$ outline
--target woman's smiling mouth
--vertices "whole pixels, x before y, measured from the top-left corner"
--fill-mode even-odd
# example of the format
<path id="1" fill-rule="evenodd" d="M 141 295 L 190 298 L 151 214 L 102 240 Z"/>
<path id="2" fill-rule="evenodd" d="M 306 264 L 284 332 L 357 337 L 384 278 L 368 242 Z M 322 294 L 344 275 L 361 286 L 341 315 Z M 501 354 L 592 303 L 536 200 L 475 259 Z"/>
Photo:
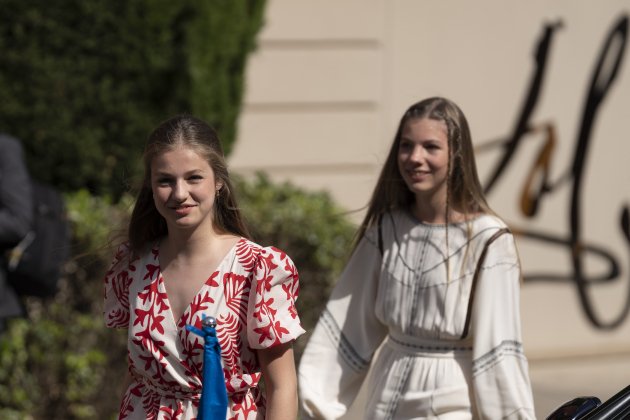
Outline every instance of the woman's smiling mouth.
<path id="1" fill-rule="evenodd" d="M 189 214 L 195 206 L 193 205 L 181 205 L 179 206 L 175 206 L 170 208 L 179 216 L 185 216 Z"/>

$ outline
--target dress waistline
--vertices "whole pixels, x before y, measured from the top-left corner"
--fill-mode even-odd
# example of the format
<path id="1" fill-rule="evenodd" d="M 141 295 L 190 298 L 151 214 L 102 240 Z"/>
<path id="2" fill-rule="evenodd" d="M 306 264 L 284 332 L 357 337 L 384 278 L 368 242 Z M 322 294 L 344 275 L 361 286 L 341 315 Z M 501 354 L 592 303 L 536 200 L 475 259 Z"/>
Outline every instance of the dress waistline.
<path id="1" fill-rule="evenodd" d="M 452 339 L 433 339 L 421 338 L 402 334 L 391 330 L 385 342 L 389 345 L 405 352 L 420 355 L 425 354 L 432 357 L 456 357 L 468 353 L 472 351 L 472 343 L 470 339 L 462 340 Z"/>
<path id="2" fill-rule="evenodd" d="M 131 375 L 136 383 L 143 386 L 148 389 L 148 390 L 165 398 L 172 399 L 182 399 L 186 400 L 199 401 L 201 396 L 200 390 L 198 391 L 190 389 L 185 389 L 178 385 L 171 387 L 167 387 L 167 385 L 161 386 L 151 382 L 137 373 L 132 371 Z"/>
<path id="3" fill-rule="evenodd" d="M 149 390 L 165 398 L 182 399 L 197 401 L 199 401 L 201 397 L 201 387 L 197 390 L 183 388 L 181 385 L 177 384 L 172 387 L 168 387 L 168 385 L 159 385 L 152 382 L 136 372 L 131 371 L 131 375 L 135 382 L 145 387 Z M 239 384 L 236 386 L 227 386 L 227 394 L 230 399 L 240 395 L 244 395 L 258 387 L 256 385 L 252 385 L 241 379 L 242 380 L 233 381 Z"/>

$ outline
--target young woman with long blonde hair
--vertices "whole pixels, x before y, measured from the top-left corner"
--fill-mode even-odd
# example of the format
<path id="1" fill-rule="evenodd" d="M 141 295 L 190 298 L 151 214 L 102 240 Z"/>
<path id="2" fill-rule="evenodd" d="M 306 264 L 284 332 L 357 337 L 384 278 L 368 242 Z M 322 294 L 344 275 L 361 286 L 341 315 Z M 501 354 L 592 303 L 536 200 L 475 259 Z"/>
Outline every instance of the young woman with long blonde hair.
<path id="1" fill-rule="evenodd" d="M 403 115 L 362 224 L 359 228 L 354 251 L 331 296 L 302 357 L 298 377 L 303 410 L 310 418 L 335 419 L 345 414 L 365 380 L 367 384 L 365 419 L 478 419 L 534 419 L 534 410 L 527 363 L 522 347 L 519 309 L 520 265 L 514 239 L 503 221 L 492 212 L 485 199 L 477 174 L 469 126 L 463 113 L 452 101 L 442 98 L 430 98 L 412 105 Z"/>

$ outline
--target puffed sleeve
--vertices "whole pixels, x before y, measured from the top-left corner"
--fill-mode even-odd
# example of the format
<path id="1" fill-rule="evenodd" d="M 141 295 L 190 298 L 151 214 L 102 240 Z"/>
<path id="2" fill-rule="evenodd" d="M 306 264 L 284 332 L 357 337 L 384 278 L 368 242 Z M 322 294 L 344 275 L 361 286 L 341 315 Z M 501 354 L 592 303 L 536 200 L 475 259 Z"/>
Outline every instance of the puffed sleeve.
<path id="1" fill-rule="evenodd" d="M 490 245 L 480 273 L 471 320 L 471 333 L 473 341 L 473 390 L 478 419 L 535 419 L 534 407 L 527 360 L 523 351 L 520 316 L 520 265 L 513 236 L 506 232 Z"/>
<path id="2" fill-rule="evenodd" d="M 307 417 L 319 419 L 336 419 L 345 414 L 357 396 L 365 378 L 374 353 L 383 340 L 387 331 L 385 327 L 377 318 L 375 312 L 376 295 L 381 264 L 381 255 L 374 239 L 374 230 L 371 230 L 362 238 L 341 275 L 319 320 L 301 358 L 298 374 L 300 400 Z"/>
<path id="3" fill-rule="evenodd" d="M 256 265 L 248 303 L 248 311 L 247 334 L 250 347 L 257 349 L 268 348 L 294 340 L 304 333 L 295 305 L 299 290 L 299 278 L 297 270 L 289 256 L 280 250 L 273 247 L 266 247 L 261 250 Z"/>
<path id="4" fill-rule="evenodd" d="M 127 328 L 129 323 L 129 288 L 132 281 L 135 270 L 135 265 L 132 259 L 129 246 L 126 243 L 119 246 L 107 272 L 104 279 L 104 318 L 106 326 L 110 328 Z"/>

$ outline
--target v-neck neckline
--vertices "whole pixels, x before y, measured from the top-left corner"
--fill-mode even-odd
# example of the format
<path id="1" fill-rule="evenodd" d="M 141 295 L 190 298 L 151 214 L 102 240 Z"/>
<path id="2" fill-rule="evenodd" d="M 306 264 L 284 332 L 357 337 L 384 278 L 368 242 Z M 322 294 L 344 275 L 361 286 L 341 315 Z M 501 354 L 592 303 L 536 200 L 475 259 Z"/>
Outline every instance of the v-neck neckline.
<path id="1" fill-rule="evenodd" d="M 236 252 L 237 246 L 246 239 L 241 237 L 228 251 L 219 262 L 215 268 L 203 282 L 199 288 L 193 296 L 191 301 L 187 303 L 186 307 L 179 317 L 175 320 L 175 316 L 166 286 L 162 270 L 162 266 L 159 258 L 160 252 L 159 242 L 156 246 L 157 255 L 156 256 L 158 264 L 158 288 L 162 288 L 161 292 L 164 293 L 165 299 L 168 306 L 167 310 L 170 315 L 170 318 L 174 323 L 177 330 L 183 317 L 188 314 L 194 301 L 203 291 L 206 288 L 208 280 L 213 277 L 216 272 L 220 270 L 225 261 Z"/>

